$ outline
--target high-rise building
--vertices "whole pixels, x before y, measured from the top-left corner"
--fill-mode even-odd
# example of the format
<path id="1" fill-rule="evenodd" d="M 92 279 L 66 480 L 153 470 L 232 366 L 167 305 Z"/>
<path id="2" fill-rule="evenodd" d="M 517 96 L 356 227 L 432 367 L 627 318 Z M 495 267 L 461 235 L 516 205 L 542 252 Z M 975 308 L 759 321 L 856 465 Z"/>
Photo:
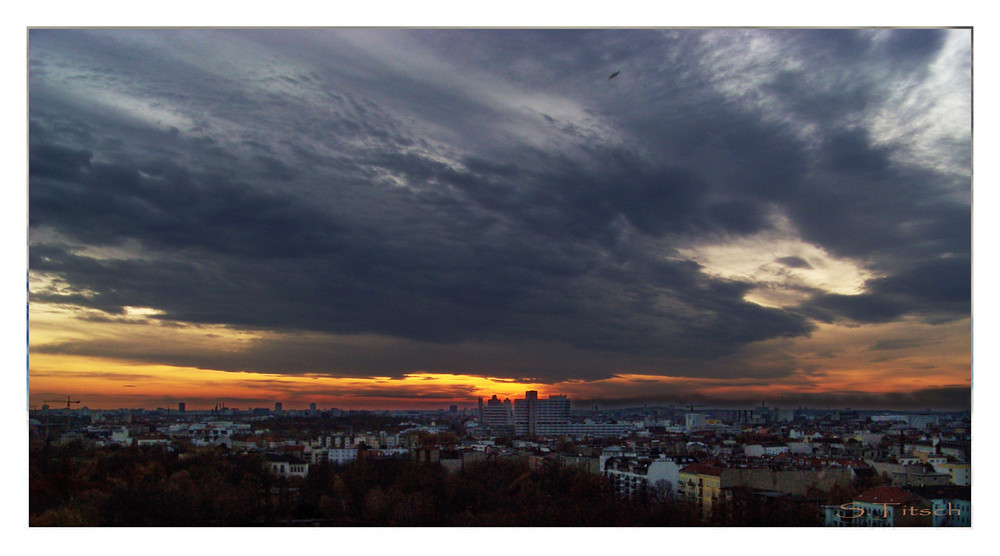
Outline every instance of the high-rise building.
<path id="1" fill-rule="evenodd" d="M 537 391 L 526 391 L 524 399 L 518 399 L 514 401 L 514 410 L 515 434 L 533 436 L 538 434 L 536 429 L 537 421 L 538 399 Z"/>
<path id="2" fill-rule="evenodd" d="M 495 394 L 481 409 L 481 421 L 483 426 L 493 434 L 501 434 L 513 433 L 513 413 L 511 407 L 511 403 L 509 399 L 501 402 Z"/>
<path id="3" fill-rule="evenodd" d="M 283 406 L 281 402 L 276 402 L 274 408 L 274 412 L 277 413 L 281 413 L 283 410 Z"/>
<path id="4" fill-rule="evenodd" d="M 538 435 L 562 435 L 567 433 L 567 429 L 570 419 L 570 402 L 567 396 L 563 395 L 552 395 L 546 400 L 540 400 L 538 404 L 538 410 L 536 416 L 536 430 Z"/>
<path id="5" fill-rule="evenodd" d="M 186 411 L 186 406 L 185 402 L 179 402 L 178 405 L 178 412 L 183 413 Z"/>
<path id="6" fill-rule="evenodd" d="M 515 434 L 531 436 L 555 436 L 567 434 L 570 418 L 570 401 L 566 395 L 553 395 L 543 400 L 539 399 L 537 391 L 527 391 L 524 399 L 518 399 L 514 401 L 514 424 Z"/>

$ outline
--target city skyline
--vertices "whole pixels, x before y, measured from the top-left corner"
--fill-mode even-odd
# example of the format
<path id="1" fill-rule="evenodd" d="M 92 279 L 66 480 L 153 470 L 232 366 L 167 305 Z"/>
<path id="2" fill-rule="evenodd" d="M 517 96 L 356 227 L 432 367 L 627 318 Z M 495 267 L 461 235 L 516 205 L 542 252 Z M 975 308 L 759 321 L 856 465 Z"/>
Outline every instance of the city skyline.
<path id="1" fill-rule="evenodd" d="M 29 32 L 29 404 L 69 394 L 91 408 L 251 406 L 430 409 L 532 391 L 605 405 L 692 404 L 968 410 L 971 400 L 971 29 L 414 30 L 410 29 L 188 30 L 35 30 Z"/>

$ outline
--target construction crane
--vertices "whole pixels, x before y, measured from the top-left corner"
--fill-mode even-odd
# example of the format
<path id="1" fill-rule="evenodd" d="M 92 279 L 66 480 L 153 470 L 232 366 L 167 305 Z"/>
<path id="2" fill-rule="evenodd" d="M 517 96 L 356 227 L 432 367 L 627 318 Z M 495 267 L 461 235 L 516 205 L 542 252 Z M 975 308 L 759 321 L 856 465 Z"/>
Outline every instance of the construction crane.
<path id="1" fill-rule="evenodd" d="M 65 400 L 60 399 L 58 400 L 43 400 L 43 402 L 48 403 L 66 403 L 66 432 L 68 432 L 70 427 L 71 417 L 70 408 L 71 410 L 71 404 L 77 404 L 82 403 L 78 400 L 75 401 L 71 400 L 71 396 L 67 395 Z M 48 414 L 46 411 L 46 436 L 48 436 Z"/>

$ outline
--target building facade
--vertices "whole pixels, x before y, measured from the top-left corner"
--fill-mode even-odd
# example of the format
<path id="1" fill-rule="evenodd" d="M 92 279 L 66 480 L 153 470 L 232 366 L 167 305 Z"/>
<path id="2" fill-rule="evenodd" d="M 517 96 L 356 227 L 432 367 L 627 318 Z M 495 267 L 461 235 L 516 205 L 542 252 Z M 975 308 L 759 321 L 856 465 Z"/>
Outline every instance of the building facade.
<path id="1" fill-rule="evenodd" d="M 484 428 L 492 434 L 501 436 L 514 433 L 514 414 L 511 401 L 508 398 L 503 401 L 499 400 L 497 396 L 493 395 L 491 399 L 484 405 L 480 405 L 480 420 Z"/>
<path id="2" fill-rule="evenodd" d="M 603 473 L 616 492 L 624 496 L 631 496 L 648 492 L 655 489 L 664 493 L 676 493 L 680 481 L 679 474 L 681 468 L 696 462 L 696 458 L 692 456 L 674 456 L 657 459 L 630 457 L 614 457 L 607 459 L 604 463 Z"/>
<path id="3" fill-rule="evenodd" d="M 521 436 L 563 436 L 568 434 L 570 418 L 570 401 L 566 395 L 553 395 L 546 399 L 539 399 L 536 391 L 527 391 L 524 399 L 515 399 L 513 411 L 515 434 Z"/>
<path id="4" fill-rule="evenodd" d="M 681 499 L 698 504 L 705 515 L 710 514 L 713 506 L 720 500 L 723 488 L 738 486 L 734 481 L 724 481 L 725 468 L 699 463 L 684 466 L 679 472 L 677 492 Z"/>
<path id="5" fill-rule="evenodd" d="M 889 527 L 912 526 L 933 526 L 933 505 L 921 496 L 900 487 L 873 487 L 856 496 L 853 502 L 839 506 L 828 506 L 824 508 L 825 516 L 825 525 L 829 527 Z"/>

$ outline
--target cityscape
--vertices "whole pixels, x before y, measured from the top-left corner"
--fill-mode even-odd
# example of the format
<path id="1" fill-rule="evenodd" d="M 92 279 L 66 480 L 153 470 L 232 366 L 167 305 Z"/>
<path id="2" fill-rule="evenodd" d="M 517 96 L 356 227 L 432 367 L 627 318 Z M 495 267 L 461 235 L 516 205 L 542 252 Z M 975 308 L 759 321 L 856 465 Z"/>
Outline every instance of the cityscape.
<path id="1" fill-rule="evenodd" d="M 527 391 L 522 399 L 479 398 L 477 407 L 400 411 L 354 411 L 331 408 L 285 409 L 280 401 L 271 408 L 187 410 L 185 404 L 152 410 L 70 408 L 76 401 L 66 398 L 66 408 L 47 407 L 31 412 L 32 472 L 38 476 L 31 484 L 32 524 L 42 526 L 275 526 L 451 526 L 470 525 L 545 526 L 645 526 L 971 527 L 970 413 L 966 411 L 885 412 L 844 409 L 784 409 L 762 405 L 747 409 L 709 410 L 700 405 L 574 410 L 568 397 Z M 193 494 L 227 487 L 198 482 L 207 465 L 217 467 L 212 482 L 229 471 L 227 495 L 195 506 L 213 505 L 209 513 L 192 512 Z M 115 476 L 108 468 L 134 465 L 143 461 L 145 479 Z M 503 503 L 476 489 L 488 485 L 511 495 Z M 161 512 L 141 512 L 129 505 L 158 499 Z M 74 454 L 71 468 L 53 454 Z M 584 516 L 569 509 L 583 503 L 591 509 Z M 538 498 L 561 501 L 555 507 L 539 506 Z M 462 500 L 452 499 L 463 486 Z"/>
<path id="2" fill-rule="evenodd" d="M 29 529 L 214 527 L 221 528 L 804 528 L 844 537 L 861 528 L 972 528 L 972 28 L 668 28 L 426 28 L 364 27 L 292 28 L 27 28 L 27 522 Z"/>

